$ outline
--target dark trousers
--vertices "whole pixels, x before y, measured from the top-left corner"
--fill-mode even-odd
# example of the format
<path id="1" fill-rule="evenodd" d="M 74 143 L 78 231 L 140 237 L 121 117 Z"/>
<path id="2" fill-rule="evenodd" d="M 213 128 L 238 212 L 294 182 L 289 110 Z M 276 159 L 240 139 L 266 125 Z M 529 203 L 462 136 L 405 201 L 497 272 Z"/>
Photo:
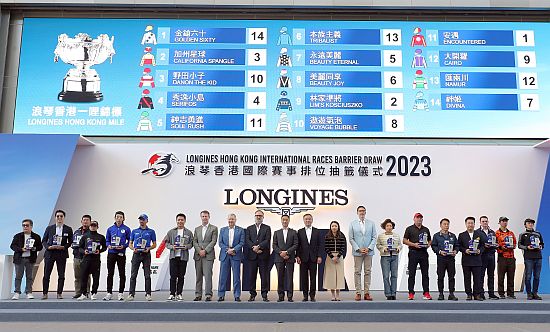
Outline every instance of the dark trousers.
<path id="1" fill-rule="evenodd" d="M 514 292 L 514 282 L 516 265 L 515 258 L 507 258 L 499 256 L 497 260 L 498 289 L 498 295 L 505 296 L 504 281 L 506 276 L 507 285 L 506 290 L 506 295 L 513 296 Z"/>
<path id="2" fill-rule="evenodd" d="M 58 253 L 54 253 L 47 256 L 44 260 L 44 265 L 43 288 L 43 294 L 47 294 L 49 290 L 50 277 L 53 270 L 54 263 L 57 268 L 58 277 L 57 294 L 62 294 L 64 286 L 65 278 L 65 273 L 66 263 L 67 259 L 63 250 Z"/>
<path id="3" fill-rule="evenodd" d="M 448 285 L 450 293 L 454 293 L 455 289 L 455 276 L 456 272 L 455 263 L 455 257 L 447 257 L 437 256 L 437 279 L 438 289 L 439 293 L 443 293 L 444 289 L 444 283 L 445 273 L 447 273 L 448 279 Z"/>
<path id="4" fill-rule="evenodd" d="M 140 265 L 143 264 L 143 269 L 145 281 L 145 291 L 147 295 L 151 295 L 151 256 L 150 251 L 146 253 L 134 253 L 132 258 L 131 265 L 131 270 L 130 287 L 129 294 L 133 296 L 135 292 L 137 277 Z"/>
<path id="5" fill-rule="evenodd" d="M 470 296 L 472 295 L 477 296 L 481 296 L 483 292 L 483 282 L 481 278 L 482 272 L 481 273 L 482 267 L 480 266 L 466 266 L 462 266 L 464 278 L 464 285 L 466 294 Z M 472 289 L 472 278 L 473 280 L 473 292 Z"/>
<path id="6" fill-rule="evenodd" d="M 250 283 L 249 287 L 250 291 L 249 290 L 251 296 L 257 296 L 256 287 L 256 283 L 258 271 L 260 275 L 261 281 L 261 293 L 262 297 L 267 297 L 269 290 L 269 272 L 268 268 L 269 264 L 269 260 L 264 260 L 257 258 L 259 259 L 249 261 L 250 273 Z"/>
<path id="7" fill-rule="evenodd" d="M 294 266 L 294 262 L 276 262 L 275 265 L 277 270 L 278 282 L 277 290 L 279 297 L 283 297 L 285 290 L 288 298 L 292 300 L 293 294 L 293 280 Z"/>
<path id="8" fill-rule="evenodd" d="M 176 257 L 169 260 L 170 280 L 170 295 L 182 295 L 184 283 L 184 277 L 186 272 L 187 262 L 183 260 L 179 257 Z"/>
<path id="9" fill-rule="evenodd" d="M 415 292 L 414 290 L 416 274 L 416 269 L 417 265 L 421 265 L 420 266 L 422 277 L 422 287 L 424 293 L 429 292 L 429 282 L 428 267 L 429 269 L 428 255 L 427 251 L 423 250 L 422 251 L 416 250 L 409 250 L 408 257 L 408 292 L 414 294 Z"/>
<path id="10" fill-rule="evenodd" d="M 316 291 L 317 269 L 317 261 L 312 261 L 304 262 L 302 261 L 299 268 L 300 274 L 300 287 L 303 293 L 304 298 L 307 298 L 308 294 L 311 298 L 315 297 Z"/>
<path id="11" fill-rule="evenodd" d="M 81 270 L 80 283 L 81 287 L 80 290 L 80 294 L 87 295 L 88 289 L 88 283 L 90 274 L 92 275 L 93 283 L 91 289 L 91 294 L 97 294 L 98 288 L 99 287 L 100 271 L 101 264 L 99 255 L 87 255 L 82 259 L 81 266 Z"/>
<path id="12" fill-rule="evenodd" d="M 14 293 L 21 294 L 21 286 L 23 275 L 24 273 L 26 277 L 26 282 L 25 293 L 28 294 L 32 293 L 32 288 L 34 279 L 33 272 L 34 263 L 31 263 L 29 258 L 23 257 L 19 263 L 14 264 L 15 268 L 15 289 Z M 540 269 L 539 272 L 540 275 Z"/>
<path id="13" fill-rule="evenodd" d="M 125 288 L 126 278 L 125 270 L 126 264 L 126 255 L 120 255 L 113 253 L 109 253 L 107 257 L 107 268 L 108 272 L 107 279 L 107 293 L 112 294 L 114 273 L 116 264 L 118 266 L 119 278 L 119 293 L 123 293 Z"/>
<path id="14" fill-rule="evenodd" d="M 524 259 L 525 267 L 525 288 L 527 294 L 537 294 L 538 290 L 542 265 L 542 258 L 537 258 L 535 259 Z M 532 285 L 530 284 L 532 279 Z"/>
<path id="15" fill-rule="evenodd" d="M 486 274 L 487 276 L 487 286 L 488 294 L 490 295 L 494 295 L 494 282 L 495 262 L 495 258 L 494 253 L 490 254 L 483 254 L 482 257 L 482 280 L 484 283 L 485 277 Z"/>

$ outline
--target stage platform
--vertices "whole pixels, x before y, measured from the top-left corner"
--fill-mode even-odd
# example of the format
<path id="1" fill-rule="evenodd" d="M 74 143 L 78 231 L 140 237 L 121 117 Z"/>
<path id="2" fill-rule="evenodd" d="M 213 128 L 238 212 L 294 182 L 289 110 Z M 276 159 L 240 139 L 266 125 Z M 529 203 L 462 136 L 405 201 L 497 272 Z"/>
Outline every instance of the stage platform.
<path id="1" fill-rule="evenodd" d="M 254 303 L 247 302 L 248 294 L 244 294 L 242 303 L 234 302 L 232 296 L 226 296 L 226 302 L 217 302 L 215 297 L 213 302 L 193 302 L 194 295 L 192 291 L 184 293 L 184 302 L 166 302 L 167 292 L 154 292 L 152 302 L 146 302 L 143 293 L 137 293 L 134 302 L 95 300 L 79 301 L 68 299 L 72 294 L 64 294 L 65 300 L 56 300 L 52 292 L 49 300 L 8 300 L 0 301 L 0 322 L 69 322 L 73 321 L 84 322 L 100 321 L 105 322 L 196 322 L 205 321 L 205 313 L 209 322 L 272 322 L 276 323 L 299 322 L 390 322 L 395 323 L 404 322 L 497 323 L 550 323 L 550 295 L 541 301 L 527 301 L 524 294 L 519 294 L 516 300 L 465 301 L 465 294 L 457 293 L 460 300 L 456 302 L 434 300 L 430 301 L 422 300 L 418 293 L 414 301 L 408 301 L 405 294 L 398 294 L 398 301 L 387 301 L 381 292 L 373 292 L 374 302 L 363 301 L 357 302 L 353 300 L 354 292 L 345 292 L 341 294 L 342 302 L 331 302 L 329 293 L 319 292 L 317 303 L 301 302 L 302 296 L 296 291 L 294 303 L 285 302 L 276 303 L 276 293 L 270 292 L 270 303 L 263 303 L 259 296 Z"/>

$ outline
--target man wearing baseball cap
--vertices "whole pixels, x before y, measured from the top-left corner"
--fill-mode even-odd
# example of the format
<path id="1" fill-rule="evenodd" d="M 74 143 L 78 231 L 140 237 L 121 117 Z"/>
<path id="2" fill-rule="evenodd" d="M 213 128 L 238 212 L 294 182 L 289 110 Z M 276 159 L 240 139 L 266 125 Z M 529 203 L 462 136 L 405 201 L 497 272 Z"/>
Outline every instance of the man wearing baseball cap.
<path id="1" fill-rule="evenodd" d="M 501 299 L 505 298 L 504 280 L 506 276 L 507 281 L 506 294 L 508 299 L 515 299 L 514 290 L 514 282 L 516 265 L 516 261 L 514 255 L 514 250 L 517 244 L 516 238 L 513 232 L 507 228 L 509 218 L 505 217 L 499 217 L 499 223 L 500 227 L 496 232 L 497 241 L 499 246 L 497 249 L 498 254 L 497 263 L 497 271 L 498 279 L 497 283 L 498 287 L 498 292 Z"/>
<path id="2" fill-rule="evenodd" d="M 529 218 L 524 220 L 524 224 L 526 231 L 520 234 L 518 242 L 518 247 L 523 250 L 525 269 L 525 274 L 524 278 L 526 291 L 528 300 L 543 300 L 538 294 L 538 291 L 540 276 L 542 265 L 542 251 L 544 247 L 544 243 L 542 234 L 534 229 L 535 220 Z"/>
<path id="3" fill-rule="evenodd" d="M 428 270 L 429 266 L 427 249 L 431 244 L 431 237 L 429 229 L 422 225 L 423 219 L 423 215 L 420 213 L 416 213 L 413 218 L 414 224 L 406 228 L 404 235 L 403 243 L 409 246 L 408 261 L 408 269 L 409 273 L 408 278 L 408 299 L 413 301 L 415 292 L 414 290 L 417 264 L 420 264 L 420 267 L 422 275 L 423 299 L 428 300 L 433 300 L 429 292 L 429 279 Z"/>
<path id="4" fill-rule="evenodd" d="M 135 296 L 136 281 L 140 265 L 143 264 L 143 268 L 145 281 L 145 297 L 147 301 L 152 301 L 151 290 L 151 255 L 150 251 L 156 247 L 156 236 L 155 231 L 147 227 L 148 217 L 146 214 L 141 214 L 138 218 L 140 227 L 133 230 L 130 236 L 129 248 L 133 251 L 133 255 L 131 263 L 131 273 L 129 294 L 126 301 L 133 301 Z"/>

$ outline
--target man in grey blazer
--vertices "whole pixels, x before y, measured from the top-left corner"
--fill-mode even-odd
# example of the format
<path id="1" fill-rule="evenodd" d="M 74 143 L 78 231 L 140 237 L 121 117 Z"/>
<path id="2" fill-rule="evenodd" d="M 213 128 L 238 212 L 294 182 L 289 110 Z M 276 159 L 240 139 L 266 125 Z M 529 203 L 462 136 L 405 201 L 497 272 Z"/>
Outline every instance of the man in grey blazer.
<path id="1" fill-rule="evenodd" d="M 293 278 L 294 266 L 296 259 L 296 251 L 298 248 L 298 236 L 296 231 L 288 227 L 290 220 L 290 216 L 284 214 L 281 218 L 282 229 L 275 231 L 273 237 L 273 252 L 275 256 L 274 260 L 277 271 L 278 279 L 278 284 L 277 288 L 278 294 L 278 302 L 284 301 L 284 293 L 286 290 L 288 302 L 293 302 Z"/>
<path id="2" fill-rule="evenodd" d="M 212 286 L 213 266 L 215 258 L 215 252 L 214 248 L 217 242 L 218 236 L 218 228 L 215 226 L 209 223 L 210 215 L 209 211 L 203 210 L 200 214 L 202 224 L 195 228 L 193 239 L 194 254 L 196 277 L 195 297 L 194 301 L 199 301 L 202 299 L 203 279 L 204 277 L 205 285 L 205 291 L 206 301 L 211 301 L 213 295 Z"/>

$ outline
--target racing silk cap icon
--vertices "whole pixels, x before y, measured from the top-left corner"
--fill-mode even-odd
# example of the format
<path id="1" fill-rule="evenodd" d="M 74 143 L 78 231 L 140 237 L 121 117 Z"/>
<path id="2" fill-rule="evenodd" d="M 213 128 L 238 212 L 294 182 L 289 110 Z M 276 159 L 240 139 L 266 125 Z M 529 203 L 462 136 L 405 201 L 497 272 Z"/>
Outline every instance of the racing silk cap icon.
<path id="1" fill-rule="evenodd" d="M 179 159 L 172 153 L 154 153 L 149 159 L 148 164 L 148 168 L 141 171 L 142 174 L 146 174 L 151 173 L 155 177 L 164 177 L 170 174 L 173 166 L 172 163 L 179 163 Z"/>

